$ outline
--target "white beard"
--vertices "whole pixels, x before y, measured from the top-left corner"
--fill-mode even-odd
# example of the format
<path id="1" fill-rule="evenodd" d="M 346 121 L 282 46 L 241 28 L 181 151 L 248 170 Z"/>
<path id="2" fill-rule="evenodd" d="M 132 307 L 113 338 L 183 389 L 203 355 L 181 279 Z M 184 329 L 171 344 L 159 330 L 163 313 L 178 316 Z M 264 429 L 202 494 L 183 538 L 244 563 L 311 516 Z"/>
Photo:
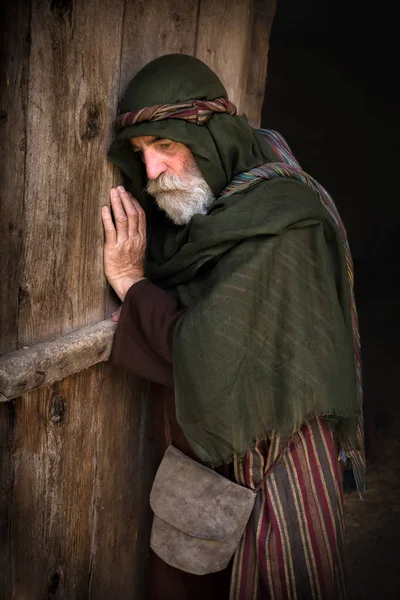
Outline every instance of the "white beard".
<path id="1" fill-rule="evenodd" d="M 149 181 L 146 189 L 148 193 L 154 197 L 157 204 L 176 225 L 186 225 L 195 214 L 207 214 L 207 210 L 215 198 L 210 188 L 201 173 L 194 160 L 185 164 L 185 177 L 179 177 L 175 174 L 166 172 L 161 174 L 154 180 Z"/>

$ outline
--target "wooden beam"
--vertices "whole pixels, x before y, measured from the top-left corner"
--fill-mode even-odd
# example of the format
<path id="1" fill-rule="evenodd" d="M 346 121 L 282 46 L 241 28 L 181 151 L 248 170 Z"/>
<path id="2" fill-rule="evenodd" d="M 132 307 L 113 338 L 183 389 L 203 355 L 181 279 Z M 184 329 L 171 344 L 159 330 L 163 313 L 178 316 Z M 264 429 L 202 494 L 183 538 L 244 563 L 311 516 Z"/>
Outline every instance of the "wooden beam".
<path id="1" fill-rule="evenodd" d="M 8 401 L 30 391 L 55 382 L 82 371 L 97 363 L 107 360 L 110 356 L 114 334 L 117 324 L 109 320 L 105 320 L 97 324 L 80 329 L 53 340 L 36 344 L 28 348 L 23 348 L 8 354 L 0 358 L 0 401 Z"/>

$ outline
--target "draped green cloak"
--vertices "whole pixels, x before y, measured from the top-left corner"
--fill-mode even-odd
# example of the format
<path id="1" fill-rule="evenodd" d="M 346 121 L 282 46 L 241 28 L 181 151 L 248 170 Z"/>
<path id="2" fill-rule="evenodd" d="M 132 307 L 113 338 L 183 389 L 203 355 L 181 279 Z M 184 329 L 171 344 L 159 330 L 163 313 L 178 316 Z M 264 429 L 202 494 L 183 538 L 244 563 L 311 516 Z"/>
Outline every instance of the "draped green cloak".
<path id="1" fill-rule="evenodd" d="M 224 198 L 218 196 L 236 174 L 278 159 L 266 140 L 240 116 L 215 114 L 202 126 L 177 119 L 142 123 L 123 129 L 110 146 L 109 158 L 123 170 L 127 185 L 145 208 L 148 226 L 146 276 L 188 307 L 176 326 L 173 353 L 174 382 L 177 419 L 190 445 L 201 460 L 217 465 L 247 451 L 256 440 L 278 431 L 282 444 L 306 421 L 318 415 L 325 415 L 343 438 L 350 438 L 357 448 L 356 425 L 359 412 L 352 341 L 349 285 L 339 236 L 316 194 L 301 182 L 286 178 L 264 181 L 249 189 Z M 138 156 L 132 152 L 128 139 L 152 134 L 187 144 L 216 198 L 207 215 L 195 215 L 186 226 L 175 226 L 143 190 L 146 183 L 144 167 Z M 120 113 L 158 104 L 226 97 L 226 91 L 214 73 L 201 61 L 186 55 L 168 55 L 151 62 L 136 75 L 128 87 L 121 104 Z"/>

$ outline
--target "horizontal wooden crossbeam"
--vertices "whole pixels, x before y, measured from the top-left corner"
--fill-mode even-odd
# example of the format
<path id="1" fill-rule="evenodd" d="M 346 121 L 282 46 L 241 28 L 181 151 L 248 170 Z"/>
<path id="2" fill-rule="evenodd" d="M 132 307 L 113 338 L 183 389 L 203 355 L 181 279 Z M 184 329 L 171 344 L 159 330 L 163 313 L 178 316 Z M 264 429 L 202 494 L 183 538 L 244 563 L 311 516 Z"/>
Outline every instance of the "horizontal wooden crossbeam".
<path id="1" fill-rule="evenodd" d="M 94 325 L 82 328 L 50 341 L 38 343 L 28 348 L 23 348 L 0 357 L 0 401 L 8 401 L 30 391 L 55 382 L 82 371 L 97 363 L 107 360 L 110 356 L 114 334 L 117 326 L 112 320 L 104 320 Z"/>

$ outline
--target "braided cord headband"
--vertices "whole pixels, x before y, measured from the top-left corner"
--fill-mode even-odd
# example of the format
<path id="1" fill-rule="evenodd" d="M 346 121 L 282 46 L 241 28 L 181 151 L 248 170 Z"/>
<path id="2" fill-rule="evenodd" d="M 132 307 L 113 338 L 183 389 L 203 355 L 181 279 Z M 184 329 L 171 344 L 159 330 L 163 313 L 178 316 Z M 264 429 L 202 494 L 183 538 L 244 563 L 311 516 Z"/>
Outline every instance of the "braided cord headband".
<path id="1" fill-rule="evenodd" d="M 226 98 L 218 98 L 210 101 L 192 100 L 177 104 L 166 104 L 147 107 L 119 115 L 116 120 L 116 127 L 120 129 L 140 123 L 144 121 L 156 121 L 173 118 L 186 120 L 198 125 L 204 125 L 210 118 L 214 112 L 222 113 L 226 113 L 230 115 L 235 115 L 237 111 L 236 106 Z"/>

